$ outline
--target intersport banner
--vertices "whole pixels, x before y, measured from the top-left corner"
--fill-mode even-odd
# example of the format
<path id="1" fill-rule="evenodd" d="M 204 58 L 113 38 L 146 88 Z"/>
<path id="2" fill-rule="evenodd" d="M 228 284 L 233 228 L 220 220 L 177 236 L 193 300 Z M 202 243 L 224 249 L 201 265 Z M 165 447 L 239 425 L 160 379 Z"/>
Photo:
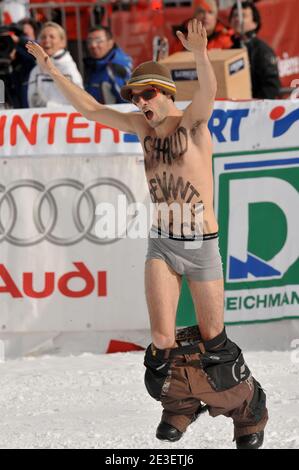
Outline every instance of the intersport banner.
<path id="1" fill-rule="evenodd" d="M 84 119 L 71 108 L 5 111 L 0 114 L 0 143 L 2 151 L 0 189 L 0 232 L 1 254 L 0 273 L 1 323 L 3 331 L 12 332 L 40 331 L 133 330 L 149 327 L 144 296 L 143 278 L 147 226 L 142 237 L 123 238 L 125 224 L 143 223 L 136 215 L 134 203 L 149 203 L 140 144 L 135 137 Z M 214 142 L 213 164 L 215 191 L 215 209 L 218 219 L 226 289 L 225 318 L 227 324 L 277 320 L 281 318 L 299 318 L 299 240 L 299 148 L 298 143 L 299 101 L 282 101 L 240 102 L 216 102 L 209 126 Z M 116 236 L 107 242 L 97 236 L 96 229 L 101 219 L 97 207 L 99 203 L 110 203 L 120 214 L 119 195 L 124 205 L 134 207 L 121 222 Z M 185 325 L 195 321 L 189 293 L 185 284 L 179 304 L 178 325 Z M 115 107 L 122 111 L 131 110 L 130 105 Z M 182 108 L 187 104 L 179 103 Z"/>
<path id="2" fill-rule="evenodd" d="M 142 150 L 137 136 L 121 132 L 94 121 L 88 121 L 71 107 L 61 107 L 57 108 L 43 108 L 28 110 L 14 110 L 0 111 L 0 153 L 2 157 L 10 158 L 16 156 L 23 157 L 67 155 L 114 155 L 118 154 L 135 155 L 142 155 Z M 254 151 L 262 149 L 284 148 L 297 145 L 298 141 L 299 113 L 298 100 L 276 100 L 234 102 L 230 101 L 216 102 L 212 116 L 209 122 L 209 127 L 213 140 L 215 153 L 224 152 L 228 153 L 244 151 Z M 123 112 L 135 111 L 132 105 L 119 105 L 115 108 Z M 184 108 L 188 103 L 178 103 L 178 107 Z"/>

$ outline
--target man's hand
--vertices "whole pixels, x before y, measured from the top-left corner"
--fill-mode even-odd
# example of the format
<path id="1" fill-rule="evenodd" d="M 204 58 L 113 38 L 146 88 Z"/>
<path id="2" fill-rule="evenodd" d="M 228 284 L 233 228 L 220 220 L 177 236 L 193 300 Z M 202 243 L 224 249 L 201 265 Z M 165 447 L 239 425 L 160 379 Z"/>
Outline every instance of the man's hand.
<path id="1" fill-rule="evenodd" d="M 181 31 L 177 31 L 176 33 L 183 46 L 189 51 L 195 52 L 202 53 L 206 51 L 207 43 L 207 35 L 206 31 L 201 22 L 196 19 L 191 19 L 188 23 L 188 34 L 186 39 L 184 35 Z"/>
<path id="2" fill-rule="evenodd" d="M 43 71 L 50 74 L 55 68 L 51 61 L 50 57 L 48 55 L 39 44 L 29 41 L 26 44 L 26 48 L 29 53 L 34 56 L 38 64 Z"/>

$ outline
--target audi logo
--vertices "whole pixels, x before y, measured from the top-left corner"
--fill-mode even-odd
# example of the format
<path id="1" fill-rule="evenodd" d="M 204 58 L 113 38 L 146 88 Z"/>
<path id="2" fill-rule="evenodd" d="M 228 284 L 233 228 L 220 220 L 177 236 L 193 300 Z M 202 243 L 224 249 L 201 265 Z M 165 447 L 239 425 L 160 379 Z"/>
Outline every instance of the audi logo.
<path id="1" fill-rule="evenodd" d="M 54 244 L 62 246 L 69 246 L 77 243 L 84 239 L 97 244 L 109 244 L 117 241 L 121 238 L 100 238 L 93 234 L 92 230 L 96 221 L 95 212 L 96 206 L 100 201 L 96 201 L 91 190 L 103 186 L 111 187 L 118 190 L 121 195 L 125 195 L 128 205 L 136 202 L 133 194 L 129 187 L 117 179 L 108 177 L 102 177 L 85 184 L 77 180 L 68 178 L 58 179 L 45 184 L 33 179 L 25 179 L 12 182 L 6 187 L 0 183 L 0 242 L 5 241 L 17 246 L 31 246 L 46 240 Z M 58 218 L 59 209 L 64 203 L 64 197 L 59 199 L 54 190 L 61 187 L 66 189 L 71 188 L 77 192 L 72 202 L 72 216 L 74 227 L 77 231 L 72 235 L 65 235 L 57 234 L 59 217 Z M 32 235 L 14 233 L 21 231 L 26 232 L 22 223 L 18 223 L 19 216 L 18 209 L 18 197 L 22 199 L 17 192 L 29 187 L 31 191 L 37 191 L 37 195 L 33 195 L 32 219 L 36 234 Z M 83 200 L 88 211 L 82 210 Z"/>

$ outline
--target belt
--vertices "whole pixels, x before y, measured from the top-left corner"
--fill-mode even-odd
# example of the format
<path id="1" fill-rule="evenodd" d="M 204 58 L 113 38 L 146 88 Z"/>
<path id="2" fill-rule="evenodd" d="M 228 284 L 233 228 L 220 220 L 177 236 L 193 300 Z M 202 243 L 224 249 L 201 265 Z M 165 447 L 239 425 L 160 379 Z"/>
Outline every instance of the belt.
<path id="1" fill-rule="evenodd" d="M 223 331 L 219 335 L 211 340 L 203 341 L 200 335 L 199 327 L 196 325 L 176 331 L 176 342 L 178 345 L 178 347 L 165 349 L 160 349 L 156 348 L 152 343 L 151 347 L 153 356 L 154 356 L 162 360 L 167 360 L 179 355 L 192 354 L 198 353 L 203 354 L 205 350 L 209 350 L 214 348 L 222 344 L 226 339 L 226 332 L 224 327 Z"/>
<path id="2" fill-rule="evenodd" d="M 196 344 L 192 344 L 183 346 L 179 346 L 175 348 L 159 349 L 157 349 L 152 343 L 152 353 L 154 357 L 156 357 L 161 360 L 168 360 L 173 358 L 174 357 L 182 355 L 200 353 L 201 355 L 203 351 L 200 348 L 200 344 L 202 344 L 202 342 L 197 342 Z"/>

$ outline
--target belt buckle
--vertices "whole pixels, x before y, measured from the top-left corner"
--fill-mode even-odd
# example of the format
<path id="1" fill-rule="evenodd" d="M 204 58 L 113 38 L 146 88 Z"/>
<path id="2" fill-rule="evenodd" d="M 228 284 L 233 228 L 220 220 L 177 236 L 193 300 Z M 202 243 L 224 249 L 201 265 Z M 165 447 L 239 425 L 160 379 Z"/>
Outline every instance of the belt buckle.
<path id="1" fill-rule="evenodd" d="M 181 346 L 191 346 L 197 343 L 197 341 L 191 338 L 186 338 L 184 339 L 178 341 L 178 342 L 180 345 Z"/>

